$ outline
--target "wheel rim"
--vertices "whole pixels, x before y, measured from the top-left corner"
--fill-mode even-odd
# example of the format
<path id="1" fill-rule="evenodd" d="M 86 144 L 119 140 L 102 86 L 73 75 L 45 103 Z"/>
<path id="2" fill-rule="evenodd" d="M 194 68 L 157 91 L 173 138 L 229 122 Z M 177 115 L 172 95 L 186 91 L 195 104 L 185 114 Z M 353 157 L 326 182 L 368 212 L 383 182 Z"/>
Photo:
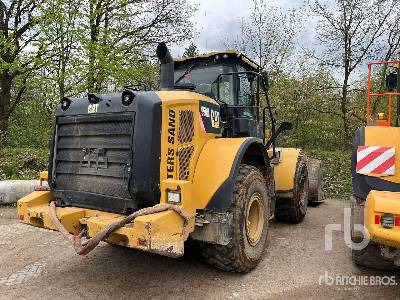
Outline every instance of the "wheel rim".
<path id="1" fill-rule="evenodd" d="M 247 209 L 246 218 L 246 232 L 248 240 L 250 245 L 255 246 L 260 240 L 263 231 L 264 223 L 264 209 L 262 199 L 260 194 L 256 193 L 251 196 Z"/>

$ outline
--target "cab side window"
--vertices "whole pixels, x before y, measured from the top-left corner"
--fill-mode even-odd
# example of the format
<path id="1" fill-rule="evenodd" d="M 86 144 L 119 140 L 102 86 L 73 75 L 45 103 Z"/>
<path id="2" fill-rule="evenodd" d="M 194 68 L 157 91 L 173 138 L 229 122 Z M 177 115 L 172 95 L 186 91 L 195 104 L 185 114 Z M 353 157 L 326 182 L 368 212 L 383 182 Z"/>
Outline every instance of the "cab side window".
<path id="1" fill-rule="evenodd" d="M 240 109 L 239 113 L 242 117 L 246 117 L 255 118 L 255 109 L 249 106 L 255 106 L 255 97 L 253 92 L 256 78 L 253 74 L 238 74 L 237 102 L 238 100 L 237 106 L 246 106 L 242 109 Z M 246 72 L 247 70 L 239 65 L 238 72 Z"/>

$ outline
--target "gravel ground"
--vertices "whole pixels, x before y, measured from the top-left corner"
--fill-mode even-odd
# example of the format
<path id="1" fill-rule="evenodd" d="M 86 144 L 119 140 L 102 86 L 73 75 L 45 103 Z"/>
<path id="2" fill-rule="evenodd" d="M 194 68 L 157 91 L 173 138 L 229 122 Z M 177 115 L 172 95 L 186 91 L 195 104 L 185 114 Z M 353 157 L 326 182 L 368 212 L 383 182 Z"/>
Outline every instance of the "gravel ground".
<path id="1" fill-rule="evenodd" d="M 352 264 L 350 253 L 343 240 L 343 232 L 338 231 L 333 234 L 333 251 L 325 251 L 324 242 L 324 229 L 326 224 L 343 224 L 344 201 L 330 200 L 318 207 L 311 207 L 303 223 L 294 225 L 272 222 L 269 244 L 263 260 L 255 270 L 248 274 L 237 274 L 225 273 L 206 265 L 194 247 L 189 248 L 184 257 L 177 259 L 172 259 L 103 243 L 85 258 L 75 255 L 70 245 L 57 233 L 17 223 L 15 208 L 0 208 L 0 299 L 76 299 L 143 298 L 166 299 L 185 298 L 198 299 L 268 299 L 349 299 L 400 299 L 400 275 L 360 268 Z M 323 279 L 327 276 L 393 276 L 398 285 L 392 286 L 331 285 Z"/>

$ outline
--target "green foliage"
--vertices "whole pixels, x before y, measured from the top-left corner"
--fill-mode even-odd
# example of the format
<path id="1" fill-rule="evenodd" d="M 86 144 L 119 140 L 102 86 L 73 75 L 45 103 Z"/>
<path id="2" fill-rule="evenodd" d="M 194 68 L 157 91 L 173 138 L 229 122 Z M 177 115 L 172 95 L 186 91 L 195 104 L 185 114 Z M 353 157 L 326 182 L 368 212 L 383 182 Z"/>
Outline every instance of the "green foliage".
<path id="1" fill-rule="evenodd" d="M 38 173 L 41 171 L 47 170 L 49 153 L 47 149 L 19 148 L 5 148 L 0 150 L 0 180 L 11 179 L 35 179 L 38 177 Z"/>
<path id="2" fill-rule="evenodd" d="M 184 59 L 185 58 L 198 56 L 199 54 L 199 52 L 197 46 L 192 42 L 185 50 L 183 54 Z"/>
<path id="3" fill-rule="evenodd" d="M 323 71 L 316 71 L 310 74 L 296 75 L 282 73 L 277 75 L 271 80 L 270 93 L 270 100 L 275 109 L 278 122 L 287 121 L 294 123 L 294 129 L 280 138 L 279 142 L 281 146 L 299 147 L 309 149 L 320 149 L 332 151 L 348 148 L 352 143 L 351 138 L 344 146 L 343 139 L 343 122 L 338 105 L 338 98 L 339 96 L 334 88 L 335 84 L 334 80 L 330 75 Z M 354 115 L 363 116 L 363 110 L 365 103 L 366 96 L 360 92 L 354 100 Z M 352 132 L 358 127 L 363 124 L 361 120 L 355 117 L 347 119 L 348 125 Z"/>
<path id="4" fill-rule="evenodd" d="M 54 123 L 54 117 L 53 112 L 50 108 L 43 107 L 43 103 L 36 101 L 29 101 L 18 107 L 10 120 L 9 135 L 9 147 L 22 148 L 43 148 L 48 149 L 50 140 L 52 135 L 52 130 Z"/>
<path id="5" fill-rule="evenodd" d="M 155 46 L 160 41 L 165 41 L 171 44 L 179 44 L 193 38 L 193 24 L 190 18 L 197 7 L 186 0 L 163 1 L 153 0 L 137 1 L 115 0 L 92 0 L 88 1 L 68 0 L 13 0 L 2 3 L 0 14 L 0 107 L 0 145 L 24 146 L 26 145 L 41 146 L 37 135 L 29 142 L 24 136 L 43 126 L 34 120 L 30 129 L 20 122 L 26 120 L 27 106 L 32 108 L 31 115 L 43 116 L 37 108 L 28 103 L 32 99 L 41 104 L 45 111 L 53 111 L 59 100 L 65 96 L 80 97 L 86 96 L 88 92 L 110 93 L 122 90 L 127 85 L 138 84 L 153 88 L 157 87 L 157 62 L 153 59 Z M 17 132 L 21 129 L 26 129 L 26 133 Z M 45 117 L 51 121 L 49 112 Z"/>

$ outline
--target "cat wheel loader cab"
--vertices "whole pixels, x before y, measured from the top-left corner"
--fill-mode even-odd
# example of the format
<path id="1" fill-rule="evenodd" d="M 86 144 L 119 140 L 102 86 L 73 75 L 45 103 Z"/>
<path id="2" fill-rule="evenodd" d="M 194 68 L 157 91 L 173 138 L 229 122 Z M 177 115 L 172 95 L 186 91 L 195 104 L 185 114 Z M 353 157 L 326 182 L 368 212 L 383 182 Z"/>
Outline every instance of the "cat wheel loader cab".
<path id="1" fill-rule="evenodd" d="M 369 63 L 368 88 L 368 95 L 366 112 L 366 122 L 367 126 L 359 128 L 356 132 L 352 157 L 352 176 L 353 194 L 350 199 L 351 209 L 351 235 L 353 243 L 360 243 L 370 238 L 368 246 L 351 250 L 354 263 L 361 265 L 374 268 L 390 270 L 400 270 L 400 264 L 400 129 L 399 125 L 400 109 L 400 61 Z M 373 67 L 387 67 L 389 74 L 386 79 L 387 91 L 383 93 L 374 92 L 373 85 Z M 397 110 L 395 114 L 395 120 L 392 120 L 393 110 L 395 99 L 397 103 Z M 353 248 L 356 248 L 357 244 L 353 244 Z"/>
<path id="2" fill-rule="evenodd" d="M 275 141 L 280 132 L 290 129 L 291 124 L 285 122 L 277 129 L 267 93 L 267 81 L 253 61 L 234 50 L 173 61 L 165 44 L 161 43 L 156 50 L 161 64 L 161 91 L 143 92 L 130 89 L 111 95 L 90 94 L 85 98 L 63 98 L 57 112 L 49 163 L 48 178 L 50 190 L 39 190 L 18 201 L 18 212 L 21 222 L 36 226 L 59 230 L 76 243 L 84 233 L 90 240 L 81 247 L 75 248 L 78 254 L 87 254 L 86 246 L 102 239 L 107 242 L 174 257 L 183 255 L 185 241 L 190 237 L 199 243 L 208 262 L 224 270 L 246 272 L 254 268 L 260 260 L 266 244 L 270 220 L 274 215 L 282 221 L 299 222 L 305 217 L 309 196 L 308 161 L 300 150 L 276 148 Z M 320 174 L 318 165 L 311 173 Z M 265 98 L 265 109 L 262 104 L 261 98 Z M 268 128 L 272 136 L 265 136 Z"/>

